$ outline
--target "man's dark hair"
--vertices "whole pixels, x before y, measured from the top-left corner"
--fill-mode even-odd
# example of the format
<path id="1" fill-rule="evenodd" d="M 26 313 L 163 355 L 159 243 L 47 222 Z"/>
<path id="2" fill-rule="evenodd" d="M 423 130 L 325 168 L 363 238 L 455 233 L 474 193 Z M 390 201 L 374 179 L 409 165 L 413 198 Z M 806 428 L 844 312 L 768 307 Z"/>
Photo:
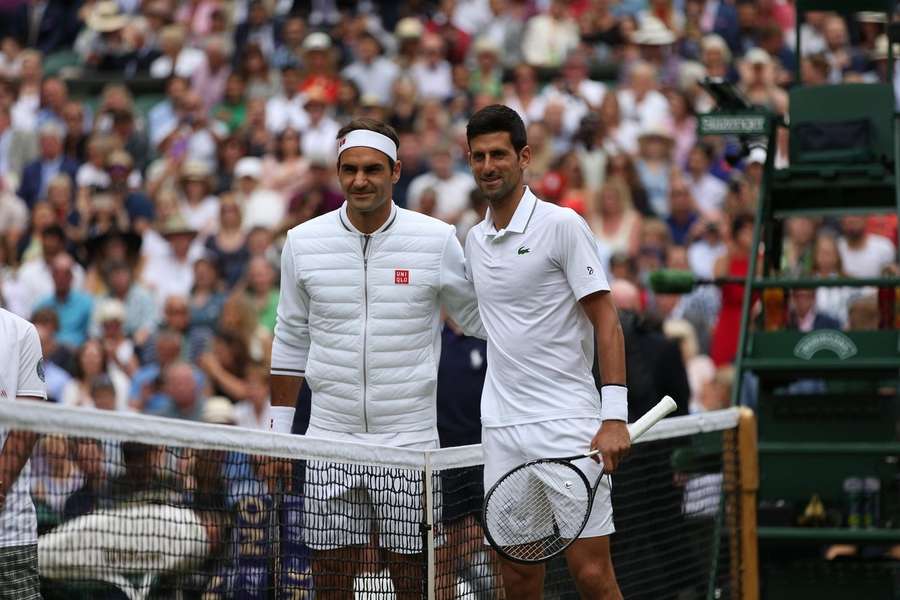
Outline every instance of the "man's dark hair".
<path id="1" fill-rule="evenodd" d="M 340 139 L 347 135 L 351 132 L 357 130 L 369 130 L 384 135 L 393 141 L 398 150 L 400 145 L 399 138 L 394 128 L 387 124 L 375 119 L 364 117 L 360 117 L 352 120 L 338 131 L 336 139 Z M 391 170 L 393 170 L 395 162 L 389 158 L 389 165 Z"/>
<path id="2" fill-rule="evenodd" d="M 45 237 L 49 236 L 58 238 L 60 241 L 65 242 L 66 240 L 66 236 L 65 232 L 61 226 L 56 224 L 45 227 L 41 232 L 41 236 Z"/>
<path id="3" fill-rule="evenodd" d="M 59 330 L 59 318 L 57 312 L 52 308 L 40 308 L 34 312 L 31 317 L 31 322 L 35 324 L 47 324 L 52 326 L 55 332 Z"/>
<path id="4" fill-rule="evenodd" d="M 482 135 L 501 132 L 508 133 L 513 147 L 517 154 L 527 145 L 527 135 L 524 123 L 516 111 L 504 105 L 494 104 L 477 111 L 470 119 L 466 129 L 467 139 L 469 143 L 476 137 Z"/>

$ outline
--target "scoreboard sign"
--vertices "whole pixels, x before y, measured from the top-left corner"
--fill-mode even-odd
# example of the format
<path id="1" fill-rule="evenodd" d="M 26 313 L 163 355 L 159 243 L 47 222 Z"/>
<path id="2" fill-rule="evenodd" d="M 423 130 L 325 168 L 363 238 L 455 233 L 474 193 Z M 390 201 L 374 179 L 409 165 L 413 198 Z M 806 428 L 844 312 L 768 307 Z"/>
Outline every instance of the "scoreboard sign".
<path id="1" fill-rule="evenodd" d="M 700 136 L 709 135 L 765 135 L 768 131 L 768 121 L 770 116 L 766 114 L 754 113 L 710 113 L 699 116 L 698 127 L 698 132 Z"/>

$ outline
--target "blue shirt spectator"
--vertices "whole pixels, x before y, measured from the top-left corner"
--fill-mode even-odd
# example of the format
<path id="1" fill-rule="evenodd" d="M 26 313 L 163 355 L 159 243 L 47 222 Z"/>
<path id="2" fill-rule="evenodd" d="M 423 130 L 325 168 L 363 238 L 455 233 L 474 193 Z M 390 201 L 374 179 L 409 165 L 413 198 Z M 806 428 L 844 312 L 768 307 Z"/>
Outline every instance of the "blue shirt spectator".
<path id="1" fill-rule="evenodd" d="M 55 291 L 53 295 L 40 301 L 34 309 L 51 308 L 57 313 L 59 320 L 59 329 L 57 337 L 61 343 L 76 347 L 80 346 L 87 338 L 93 312 L 93 299 L 90 295 L 72 288 L 74 260 L 67 254 L 60 254 L 54 258 L 51 264 L 51 275 L 54 283 Z"/>

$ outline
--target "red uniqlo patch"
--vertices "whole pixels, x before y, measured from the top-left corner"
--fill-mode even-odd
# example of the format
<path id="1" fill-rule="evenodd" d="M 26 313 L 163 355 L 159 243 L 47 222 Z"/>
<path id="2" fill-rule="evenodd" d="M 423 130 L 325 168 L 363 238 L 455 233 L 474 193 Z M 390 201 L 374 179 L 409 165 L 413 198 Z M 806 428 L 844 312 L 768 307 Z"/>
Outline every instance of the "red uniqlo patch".
<path id="1" fill-rule="evenodd" d="M 407 270 L 395 269 L 395 284 L 409 284 L 409 271 Z"/>

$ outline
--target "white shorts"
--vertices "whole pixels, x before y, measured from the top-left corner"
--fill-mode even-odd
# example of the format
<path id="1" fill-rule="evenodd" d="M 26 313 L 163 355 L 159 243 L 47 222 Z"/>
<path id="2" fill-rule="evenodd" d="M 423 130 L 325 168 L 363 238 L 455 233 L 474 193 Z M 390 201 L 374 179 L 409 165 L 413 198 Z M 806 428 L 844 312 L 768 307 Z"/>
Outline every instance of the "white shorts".
<path id="1" fill-rule="evenodd" d="M 569 456 L 589 451 L 591 441 L 601 424 L 600 419 L 561 419 L 556 420 L 501 427 L 483 428 L 482 441 L 485 460 L 484 478 L 485 490 L 489 490 L 505 473 L 529 460 Z M 615 532 L 610 494 L 610 477 L 603 477 L 598 486 L 591 513 L 579 538 L 606 536 Z M 583 472 L 592 487 L 602 473 L 603 465 L 588 458 L 572 463 Z"/>
<path id="2" fill-rule="evenodd" d="M 422 551 L 423 485 L 421 471 L 316 461 L 309 461 L 306 466 L 304 490 L 303 527 L 304 543 L 313 550 L 330 550 L 352 546 L 361 546 L 370 543 L 373 532 L 377 532 L 380 547 L 400 554 L 414 554 Z M 307 432 L 310 436 L 337 438 L 337 441 L 350 441 L 368 443 L 382 443 L 389 440 L 374 439 L 372 435 Z M 404 443 L 403 435 L 390 436 L 391 445 L 419 449 L 438 448 L 437 440 Z"/>

